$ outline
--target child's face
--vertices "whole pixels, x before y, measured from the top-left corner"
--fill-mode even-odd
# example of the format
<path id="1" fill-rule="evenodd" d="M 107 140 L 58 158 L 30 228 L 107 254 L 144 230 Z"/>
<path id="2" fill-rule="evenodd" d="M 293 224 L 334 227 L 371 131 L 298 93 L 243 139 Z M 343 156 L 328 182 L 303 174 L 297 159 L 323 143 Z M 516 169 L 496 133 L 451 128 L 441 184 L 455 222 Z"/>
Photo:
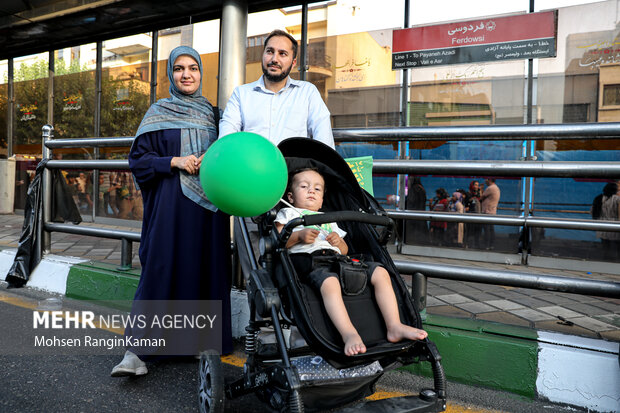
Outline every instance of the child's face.
<path id="1" fill-rule="evenodd" d="M 309 170 L 296 174 L 293 180 L 291 191 L 287 194 L 289 201 L 296 207 L 313 211 L 317 211 L 321 208 L 323 200 L 325 185 L 323 177 L 315 171 Z"/>

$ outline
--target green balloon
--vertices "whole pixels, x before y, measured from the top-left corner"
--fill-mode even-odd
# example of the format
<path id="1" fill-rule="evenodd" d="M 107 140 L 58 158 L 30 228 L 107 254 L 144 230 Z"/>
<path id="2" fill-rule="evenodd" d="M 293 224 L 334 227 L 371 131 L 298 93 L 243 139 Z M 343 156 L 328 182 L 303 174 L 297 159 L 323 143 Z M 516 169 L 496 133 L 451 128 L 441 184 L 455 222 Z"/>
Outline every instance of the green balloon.
<path id="1" fill-rule="evenodd" d="M 276 205 L 284 193 L 287 184 L 288 176 L 285 159 L 279 149 L 272 143 L 260 135 L 248 132 L 237 132 L 217 140 L 207 151 L 203 159 L 200 170 L 200 181 L 206 195 L 211 202 L 221 210 L 231 215 L 249 217 L 260 215 L 268 211 Z"/>

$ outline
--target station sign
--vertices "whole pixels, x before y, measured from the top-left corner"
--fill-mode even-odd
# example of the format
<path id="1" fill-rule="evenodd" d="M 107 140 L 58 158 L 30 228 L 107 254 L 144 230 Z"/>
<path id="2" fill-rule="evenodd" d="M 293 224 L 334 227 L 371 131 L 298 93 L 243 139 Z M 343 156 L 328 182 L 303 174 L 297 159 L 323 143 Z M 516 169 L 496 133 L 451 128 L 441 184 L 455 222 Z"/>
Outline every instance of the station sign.
<path id="1" fill-rule="evenodd" d="M 429 66 L 491 61 L 555 57 L 557 53 L 556 41 L 557 37 L 557 10 L 551 11 L 481 19 L 459 22 L 403 29 L 393 31 L 392 70 Z"/>

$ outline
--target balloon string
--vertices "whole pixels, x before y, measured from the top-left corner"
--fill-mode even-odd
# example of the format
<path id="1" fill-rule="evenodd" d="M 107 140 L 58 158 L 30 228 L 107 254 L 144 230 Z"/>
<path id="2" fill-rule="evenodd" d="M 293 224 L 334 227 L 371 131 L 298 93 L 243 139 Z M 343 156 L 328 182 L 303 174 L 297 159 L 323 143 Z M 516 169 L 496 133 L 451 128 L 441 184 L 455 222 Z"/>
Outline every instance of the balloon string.
<path id="1" fill-rule="evenodd" d="M 303 212 L 299 209 L 283 199 L 282 197 L 281 199 L 279 200 L 287 206 L 295 210 L 300 216 L 300 217 L 303 216 Z"/>
<path id="2" fill-rule="evenodd" d="M 279 200 L 287 206 L 294 210 L 302 217 L 304 216 L 303 211 L 281 198 L 282 199 Z M 327 236 L 329 234 L 326 230 L 322 228 L 317 226 L 317 228 L 319 228 L 320 233 L 321 233 L 325 236 Z"/>

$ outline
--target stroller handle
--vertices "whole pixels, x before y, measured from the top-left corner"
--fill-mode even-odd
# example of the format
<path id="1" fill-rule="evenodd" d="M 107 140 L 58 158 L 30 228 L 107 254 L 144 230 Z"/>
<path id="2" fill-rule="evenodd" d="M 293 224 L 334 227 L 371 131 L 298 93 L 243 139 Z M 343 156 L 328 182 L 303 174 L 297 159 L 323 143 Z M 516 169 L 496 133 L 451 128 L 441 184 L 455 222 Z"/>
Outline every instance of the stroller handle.
<path id="1" fill-rule="evenodd" d="M 302 217 L 293 219 L 285 225 L 282 232 L 289 235 L 293 228 L 299 225 L 309 226 L 314 225 L 319 225 L 331 222 L 337 222 L 352 221 L 387 227 L 393 227 L 394 224 L 392 219 L 386 216 L 382 216 L 366 213 L 354 211 L 341 211 L 318 214 L 306 215 Z"/>

